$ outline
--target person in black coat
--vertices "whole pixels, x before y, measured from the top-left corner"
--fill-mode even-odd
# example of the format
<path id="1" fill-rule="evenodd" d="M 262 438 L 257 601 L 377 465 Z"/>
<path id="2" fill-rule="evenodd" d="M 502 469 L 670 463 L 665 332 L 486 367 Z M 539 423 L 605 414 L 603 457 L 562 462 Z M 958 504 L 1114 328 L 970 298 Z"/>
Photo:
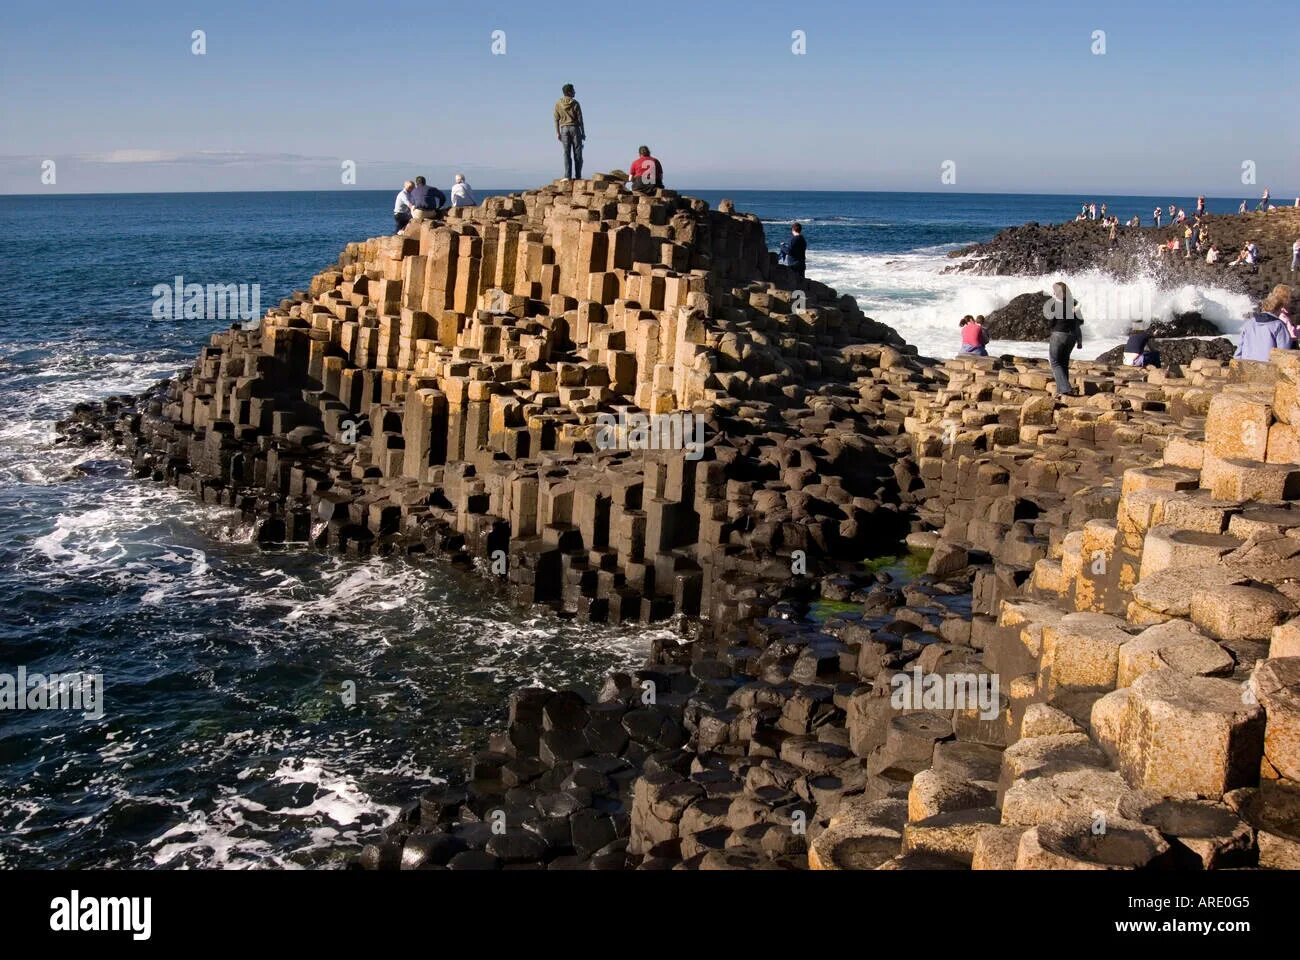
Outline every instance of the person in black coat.
<path id="1" fill-rule="evenodd" d="M 800 223 L 796 222 L 791 226 L 792 236 L 787 249 L 786 258 L 787 265 L 797 277 L 797 287 L 802 290 L 805 275 L 807 243 L 802 233 L 802 227 Z"/>

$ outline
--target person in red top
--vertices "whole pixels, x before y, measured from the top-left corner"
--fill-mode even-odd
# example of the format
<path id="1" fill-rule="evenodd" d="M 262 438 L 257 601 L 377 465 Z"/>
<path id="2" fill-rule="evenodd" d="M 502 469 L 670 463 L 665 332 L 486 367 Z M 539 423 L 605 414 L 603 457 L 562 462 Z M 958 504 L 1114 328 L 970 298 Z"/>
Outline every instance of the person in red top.
<path id="1" fill-rule="evenodd" d="M 981 356 L 988 356 L 986 345 L 990 341 L 983 326 L 984 316 L 974 317 L 966 314 L 959 323 L 962 333 L 961 354 Z"/>
<path id="2" fill-rule="evenodd" d="M 632 189 L 641 192 L 649 192 L 663 186 L 662 166 L 659 160 L 651 155 L 648 146 L 641 145 L 638 149 L 638 156 L 631 165 L 630 172 L 630 185 Z"/>

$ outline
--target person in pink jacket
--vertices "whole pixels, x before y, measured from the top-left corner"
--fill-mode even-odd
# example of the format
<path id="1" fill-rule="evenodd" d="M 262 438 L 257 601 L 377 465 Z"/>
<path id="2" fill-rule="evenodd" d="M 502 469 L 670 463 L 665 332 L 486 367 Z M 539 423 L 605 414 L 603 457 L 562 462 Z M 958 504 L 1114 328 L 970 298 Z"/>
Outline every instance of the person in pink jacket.
<path id="1" fill-rule="evenodd" d="M 986 348 L 989 339 L 983 326 L 984 316 L 974 317 L 967 315 L 962 318 L 959 325 L 962 332 L 962 342 L 959 354 L 965 355 L 988 356 Z"/>

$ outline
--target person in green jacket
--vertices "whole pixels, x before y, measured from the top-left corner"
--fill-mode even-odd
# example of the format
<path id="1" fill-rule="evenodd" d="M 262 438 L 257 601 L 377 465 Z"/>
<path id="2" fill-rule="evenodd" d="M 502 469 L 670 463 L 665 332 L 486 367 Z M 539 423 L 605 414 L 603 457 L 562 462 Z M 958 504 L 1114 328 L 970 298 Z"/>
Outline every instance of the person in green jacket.
<path id="1" fill-rule="evenodd" d="M 564 179 L 582 178 L 582 144 L 585 139 L 585 131 L 580 103 L 574 98 L 575 90 L 573 84 L 565 84 L 562 89 L 563 96 L 556 104 L 554 110 L 554 119 L 557 137 L 561 144 L 564 153 L 565 173 Z"/>

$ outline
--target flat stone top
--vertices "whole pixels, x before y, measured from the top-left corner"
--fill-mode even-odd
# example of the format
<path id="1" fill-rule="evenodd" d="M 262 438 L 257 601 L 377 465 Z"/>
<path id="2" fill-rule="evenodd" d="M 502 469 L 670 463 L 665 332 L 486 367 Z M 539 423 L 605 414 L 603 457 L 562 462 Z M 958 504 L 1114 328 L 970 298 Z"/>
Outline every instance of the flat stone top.
<path id="1" fill-rule="evenodd" d="M 1242 696 L 1247 691 L 1244 685 L 1227 680 L 1203 677 L 1189 677 L 1170 668 L 1161 668 L 1145 673 L 1136 680 L 1130 689 L 1135 702 L 1149 704 L 1160 702 L 1166 703 L 1183 712 L 1233 714 L 1247 715 L 1261 713 L 1260 708 Z"/>
<path id="2" fill-rule="evenodd" d="M 1179 529 L 1169 533 L 1169 538 L 1175 542 L 1189 545 L 1235 549 L 1242 545 L 1243 541 L 1239 538 L 1224 534 L 1216 534 L 1187 529 Z"/>

